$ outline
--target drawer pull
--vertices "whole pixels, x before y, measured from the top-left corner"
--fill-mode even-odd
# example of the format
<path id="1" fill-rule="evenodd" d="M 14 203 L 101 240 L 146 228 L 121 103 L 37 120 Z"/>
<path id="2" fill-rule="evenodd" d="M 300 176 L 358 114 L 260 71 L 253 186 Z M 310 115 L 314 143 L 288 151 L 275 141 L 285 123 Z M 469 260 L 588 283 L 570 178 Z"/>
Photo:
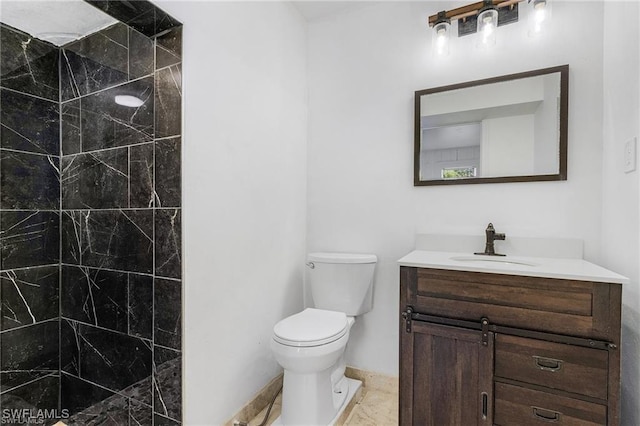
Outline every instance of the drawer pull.
<path id="1" fill-rule="evenodd" d="M 559 412 L 548 410 L 537 407 L 532 407 L 533 417 L 540 420 L 548 422 L 556 422 L 560 421 L 561 413 Z"/>
<path id="2" fill-rule="evenodd" d="M 482 398 L 482 416 L 481 414 L 482 420 L 486 420 L 487 419 L 488 409 L 488 395 L 486 392 L 482 392 L 481 394 Z"/>
<path id="3" fill-rule="evenodd" d="M 562 367 L 564 361 L 555 359 L 537 356 L 533 356 L 535 364 L 538 369 L 546 371 L 555 372 L 559 371 Z"/>

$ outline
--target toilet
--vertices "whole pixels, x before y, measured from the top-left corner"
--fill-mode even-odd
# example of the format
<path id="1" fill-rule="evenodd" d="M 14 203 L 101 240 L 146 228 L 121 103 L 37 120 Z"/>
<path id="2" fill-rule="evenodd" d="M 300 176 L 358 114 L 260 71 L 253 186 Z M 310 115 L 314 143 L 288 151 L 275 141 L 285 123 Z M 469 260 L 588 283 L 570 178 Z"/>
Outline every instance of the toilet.
<path id="1" fill-rule="evenodd" d="M 346 365 L 344 355 L 351 328 L 355 322 L 355 317 L 372 310 L 372 288 L 376 256 L 369 254 L 323 253 L 310 253 L 307 258 L 309 283 L 314 307 L 305 309 L 278 322 L 274 327 L 271 348 L 275 358 L 284 370 L 284 377 L 281 415 L 274 424 L 287 426 L 312 425 L 333 425 L 361 385 L 362 382 L 344 377 Z"/>

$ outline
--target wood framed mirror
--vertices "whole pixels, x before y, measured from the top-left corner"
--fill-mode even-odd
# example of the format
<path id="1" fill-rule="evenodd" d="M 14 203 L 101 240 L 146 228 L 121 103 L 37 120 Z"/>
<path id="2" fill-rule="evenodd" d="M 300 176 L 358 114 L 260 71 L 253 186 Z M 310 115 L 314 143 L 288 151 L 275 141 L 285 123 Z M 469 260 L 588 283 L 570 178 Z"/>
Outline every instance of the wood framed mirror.
<path id="1" fill-rule="evenodd" d="M 415 93 L 414 138 L 414 186 L 567 180 L 568 111 L 569 65 L 554 67 L 417 91 Z"/>

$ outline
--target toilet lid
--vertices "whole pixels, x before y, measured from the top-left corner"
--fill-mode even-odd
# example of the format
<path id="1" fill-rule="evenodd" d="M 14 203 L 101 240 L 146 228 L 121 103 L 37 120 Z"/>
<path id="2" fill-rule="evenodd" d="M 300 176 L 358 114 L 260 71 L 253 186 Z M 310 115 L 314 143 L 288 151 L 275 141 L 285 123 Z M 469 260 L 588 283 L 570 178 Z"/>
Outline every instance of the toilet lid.
<path id="1" fill-rule="evenodd" d="M 280 343 L 291 346 L 317 346 L 329 343 L 334 341 L 346 334 L 348 321 L 345 313 L 311 308 L 308 308 L 303 311 L 283 319 L 274 326 L 274 340 Z"/>

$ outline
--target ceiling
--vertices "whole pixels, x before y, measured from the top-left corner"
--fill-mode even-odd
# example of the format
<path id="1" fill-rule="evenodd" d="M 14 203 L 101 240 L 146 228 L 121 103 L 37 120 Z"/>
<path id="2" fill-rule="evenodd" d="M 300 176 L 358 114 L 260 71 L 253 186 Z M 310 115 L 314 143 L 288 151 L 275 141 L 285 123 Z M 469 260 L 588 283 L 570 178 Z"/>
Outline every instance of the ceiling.
<path id="1" fill-rule="evenodd" d="M 48 41 L 59 46 L 93 33 L 117 22 L 114 18 L 109 16 L 82 0 L 0 0 L 0 21 L 8 25 L 25 32 L 39 39 Z M 295 0 L 291 2 L 308 22 L 319 20 L 352 10 L 370 6 L 375 1 L 349 0 L 336 1 L 330 0 Z"/>
<path id="2" fill-rule="evenodd" d="M 312 0 L 308 1 L 302 0 L 300 1 L 292 1 L 292 3 L 300 12 L 307 21 L 313 21 L 318 20 L 339 14 L 344 12 L 369 6 L 376 2 L 359 0 L 346 0 L 342 1 L 324 0 Z"/>
<path id="3" fill-rule="evenodd" d="M 0 21 L 6 24 L 29 34 L 36 38 L 47 41 L 59 46 L 93 33 L 117 22 L 118 21 L 82 0 L 1 0 L 0 5 Z"/>

